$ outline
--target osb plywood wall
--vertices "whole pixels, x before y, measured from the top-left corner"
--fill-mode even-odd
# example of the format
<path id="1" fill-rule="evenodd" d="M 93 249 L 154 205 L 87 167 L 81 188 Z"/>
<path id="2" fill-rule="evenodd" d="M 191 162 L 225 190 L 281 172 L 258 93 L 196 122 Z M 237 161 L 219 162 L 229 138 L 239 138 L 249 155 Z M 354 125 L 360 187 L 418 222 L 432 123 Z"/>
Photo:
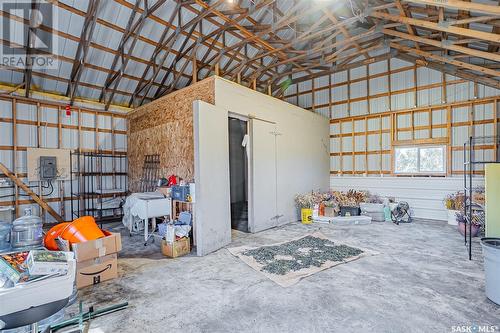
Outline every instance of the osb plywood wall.
<path id="1" fill-rule="evenodd" d="M 215 104 L 215 87 L 213 78 L 208 78 L 195 84 L 172 93 L 148 104 L 138 108 L 128 115 L 128 152 L 129 174 L 129 189 L 135 192 L 139 189 L 145 155 L 160 154 L 160 177 L 167 177 L 174 174 L 186 180 L 192 180 L 194 176 L 193 111 L 192 105 L 194 100 L 201 100 L 208 103 Z"/>

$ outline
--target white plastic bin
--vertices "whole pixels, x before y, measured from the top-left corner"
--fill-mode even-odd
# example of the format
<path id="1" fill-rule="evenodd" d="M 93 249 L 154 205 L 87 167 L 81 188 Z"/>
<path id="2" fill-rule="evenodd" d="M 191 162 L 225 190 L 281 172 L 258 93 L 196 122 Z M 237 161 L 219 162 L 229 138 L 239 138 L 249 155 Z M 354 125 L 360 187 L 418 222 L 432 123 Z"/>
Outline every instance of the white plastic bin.
<path id="1" fill-rule="evenodd" d="M 499 305 L 500 305 L 500 238 L 482 238 L 481 242 L 484 259 L 484 265 L 486 285 L 486 296 L 492 301 Z"/>

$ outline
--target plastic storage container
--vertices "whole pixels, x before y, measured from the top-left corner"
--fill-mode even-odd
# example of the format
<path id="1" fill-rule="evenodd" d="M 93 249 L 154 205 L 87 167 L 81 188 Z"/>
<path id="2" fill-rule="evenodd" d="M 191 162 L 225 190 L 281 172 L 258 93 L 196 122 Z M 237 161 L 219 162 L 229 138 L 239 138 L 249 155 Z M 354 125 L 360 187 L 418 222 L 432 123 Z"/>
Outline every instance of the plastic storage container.
<path id="1" fill-rule="evenodd" d="M 190 187 L 187 185 L 176 185 L 172 187 L 172 191 L 171 195 L 173 200 L 182 201 L 187 201 L 190 193 L 189 191 Z"/>
<path id="2" fill-rule="evenodd" d="M 360 203 L 361 215 L 370 216 L 372 219 L 372 221 L 380 222 L 384 222 L 385 220 L 384 209 L 384 205 L 383 204 L 373 203 Z"/>
<path id="3" fill-rule="evenodd" d="M 341 206 L 340 207 L 340 216 L 359 216 L 360 214 L 360 209 L 359 207 Z"/>
<path id="4" fill-rule="evenodd" d="M 486 296 L 492 301 L 499 305 L 500 305 L 500 238 L 482 238 L 481 242 L 484 259 L 484 265 L 486 285 Z"/>
<path id="5" fill-rule="evenodd" d="M 11 238 L 11 246 L 13 249 L 29 247 L 37 247 L 42 246 L 43 242 L 43 223 L 40 217 L 32 215 L 31 209 L 25 209 L 25 215 L 17 219 L 12 223 Z"/>
<path id="6" fill-rule="evenodd" d="M 8 250 L 10 247 L 10 242 L 11 224 L 6 222 L 0 221 L 0 251 Z"/>

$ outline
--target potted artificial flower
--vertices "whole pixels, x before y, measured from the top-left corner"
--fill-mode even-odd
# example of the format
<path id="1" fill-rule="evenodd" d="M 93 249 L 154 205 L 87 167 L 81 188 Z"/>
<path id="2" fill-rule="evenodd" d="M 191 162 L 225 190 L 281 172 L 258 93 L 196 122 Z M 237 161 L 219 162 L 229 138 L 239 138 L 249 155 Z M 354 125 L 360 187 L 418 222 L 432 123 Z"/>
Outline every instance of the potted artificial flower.
<path id="1" fill-rule="evenodd" d="M 459 214 L 461 209 L 463 206 L 463 195 L 460 191 L 455 193 L 449 194 L 445 197 L 444 202 L 445 207 L 447 210 L 447 221 L 449 225 L 457 225 L 458 223 L 457 218 L 457 214 Z"/>
<path id="2" fill-rule="evenodd" d="M 324 211 L 324 216 L 329 217 L 333 217 L 337 214 L 339 209 L 338 204 L 334 198 L 330 198 L 332 199 L 323 202 L 324 206 L 325 206 Z"/>
<path id="3" fill-rule="evenodd" d="M 306 193 L 308 194 L 299 194 L 295 196 L 295 201 L 297 209 L 300 210 L 300 216 L 299 220 L 301 220 L 303 224 L 308 224 L 312 223 L 312 209 L 314 205 L 314 195 L 310 193 Z"/>
<path id="4" fill-rule="evenodd" d="M 477 237 L 479 233 L 479 232 L 484 224 L 484 212 L 482 211 L 474 211 L 472 215 L 472 223 L 470 231 L 472 237 Z M 465 228 L 467 228 L 467 233 L 469 233 L 469 227 L 464 214 L 462 212 L 458 212 L 456 215 L 456 219 L 458 226 L 458 230 L 462 236 L 465 235 Z"/>

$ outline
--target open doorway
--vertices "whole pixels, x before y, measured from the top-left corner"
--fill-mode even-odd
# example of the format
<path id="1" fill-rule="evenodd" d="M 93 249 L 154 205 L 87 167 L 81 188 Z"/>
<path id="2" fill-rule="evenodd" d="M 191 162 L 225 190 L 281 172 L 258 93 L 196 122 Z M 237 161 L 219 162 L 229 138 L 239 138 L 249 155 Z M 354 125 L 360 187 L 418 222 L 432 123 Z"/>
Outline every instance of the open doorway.
<path id="1" fill-rule="evenodd" d="M 229 157 L 230 179 L 231 227 L 231 228 L 239 231 L 248 232 L 248 160 L 246 150 L 246 136 L 248 132 L 247 125 L 247 121 L 239 118 L 229 117 Z"/>

